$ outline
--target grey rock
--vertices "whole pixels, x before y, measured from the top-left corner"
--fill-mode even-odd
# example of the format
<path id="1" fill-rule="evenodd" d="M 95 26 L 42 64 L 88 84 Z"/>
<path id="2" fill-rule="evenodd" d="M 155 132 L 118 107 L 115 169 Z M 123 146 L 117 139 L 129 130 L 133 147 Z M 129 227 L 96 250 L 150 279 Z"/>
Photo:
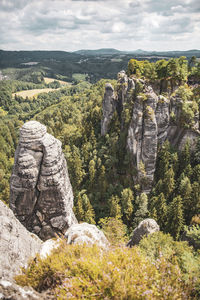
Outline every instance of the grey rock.
<path id="1" fill-rule="evenodd" d="M 39 253 L 41 258 L 44 259 L 49 255 L 51 254 L 52 250 L 57 249 L 59 247 L 60 243 L 59 239 L 55 240 L 56 239 L 50 239 L 43 242 L 43 243 Z"/>
<path id="2" fill-rule="evenodd" d="M 105 90 L 103 102 L 103 116 L 101 122 L 101 135 L 103 136 L 107 134 L 111 119 L 116 109 L 116 101 L 114 91 L 114 89 L 110 83 L 107 83 L 105 87 Z"/>
<path id="3" fill-rule="evenodd" d="M 95 225 L 93 225 L 86 223 L 80 223 L 82 224 L 77 224 L 73 225 L 66 231 L 65 235 L 66 241 L 67 239 L 67 244 L 81 244 L 85 243 L 90 244 L 96 244 L 100 246 L 101 247 L 105 248 L 109 246 L 109 243 L 103 232 L 98 229 Z"/>
<path id="4" fill-rule="evenodd" d="M 153 219 L 148 218 L 148 219 L 143 220 L 134 230 L 132 234 L 132 236 L 130 240 L 127 245 L 127 246 L 131 247 L 135 245 L 138 245 L 142 238 L 160 230 L 159 226 L 155 220 Z"/>
<path id="5" fill-rule="evenodd" d="M 0 299 L 5 300 L 46 300 L 55 299 L 55 297 L 49 293 L 48 292 L 40 293 L 37 292 L 30 287 L 22 287 L 10 280 L 1 279 L 0 282 Z"/>
<path id="6" fill-rule="evenodd" d="M 24 267 L 28 262 L 29 259 L 34 257 L 37 252 L 39 252 L 42 245 L 42 241 L 35 235 L 29 232 L 16 218 L 11 210 L 0 200 L 0 225 L 1 229 L 0 234 L 0 278 L 3 277 L 7 279 L 12 278 L 15 274 L 20 272 L 20 267 Z"/>
<path id="7" fill-rule="evenodd" d="M 128 131 L 127 144 L 128 150 L 132 155 L 132 159 L 133 165 L 136 170 L 135 181 L 141 184 L 142 188 L 142 191 L 147 193 L 150 192 L 152 184 L 154 178 L 155 166 L 157 154 L 158 132 L 157 124 L 155 115 L 158 99 L 157 95 L 153 92 L 151 88 L 148 88 L 148 93 L 145 94 L 145 99 L 141 96 L 136 97 L 133 107 L 133 112 L 132 117 Z"/>
<path id="8" fill-rule="evenodd" d="M 48 133 L 45 126 L 35 121 L 29 121 L 23 125 L 20 131 L 19 143 L 15 155 L 15 161 L 11 178 L 10 189 L 10 207 L 16 216 L 28 230 L 35 233 L 44 240 L 52 237 L 56 234 L 64 233 L 68 227 L 77 222 L 73 212 L 73 193 L 68 174 L 67 166 L 61 146 L 61 142 Z"/>
<path id="9" fill-rule="evenodd" d="M 158 130 L 158 143 L 161 144 L 166 140 L 167 136 L 167 130 L 169 126 L 170 118 L 170 113 L 169 109 L 170 105 L 170 100 L 165 97 L 160 95 L 158 98 L 158 101 L 156 109 L 156 118 Z"/>
<path id="10" fill-rule="evenodd" d="M 182 111 L 182 106 L 184 102 L 177 93 L 170 94 L 179 87 L 175 82 L 172 88 L 169 81 L 165 81 L 160 82 L 156 81 L 151 85 L 146 81 L 132 76 L 128 78 L 125 71 L 118 72 L 118 80 L 116 94 L 115 96 L 113 88 L 110 84 L 106 84 L 106 90 L 103 103 L 103 118 L 101 124 L 101 132 L 104 136 L 108 131 L 108 127 L 116 109 L 118 113 L 119 120 L 121 127 L 121 133 L 124 134 L 128 129 L 127 142 L 127 149 L 130 154 L 135 175 L 133 177 L 135 183 L 140 184 L 141 192 L 150 193 L 153 184 L 158 145 L 161 145 L 168 139 L 170 143 L 178 149 L 182 150 L 186 142 L 189 140 L 191 149 L 194 149 L 200 135 L 199 126 L 199 115 L 197 111 L 194 116 L 192 124 L 190 128 L 186 128 L 181 125 Z M 127 120 L 125 121 L 122 113 L 124 107 L 133 113 L 127 129 Z M 171 95 L 168 98 L 158 94 L 164 91 Z"/>

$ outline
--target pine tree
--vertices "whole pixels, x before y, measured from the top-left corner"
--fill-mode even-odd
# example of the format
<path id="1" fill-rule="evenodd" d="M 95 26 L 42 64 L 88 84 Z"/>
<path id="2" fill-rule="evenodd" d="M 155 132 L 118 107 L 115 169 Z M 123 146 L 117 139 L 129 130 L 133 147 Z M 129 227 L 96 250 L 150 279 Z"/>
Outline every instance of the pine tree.
<path id="1" fill-rule="evenodd" d="M 95 219 L 94 221 L 95 215 L 95 214 L 92 206 L 87 195 L 85 194 L 83 194 L 82 199 L 83 206 L 84 210 L 84 216 L 83 221 L 84 221 L 90 224 L 95 224 Z"/>
<path id="2" fill-rule="evenodd" d="M 181 196 L 174 197 L 170 205 L 168 213 L 168 229 L 170 233 L 176 240 L 178 240 L 180 236 L 180 234 L 183 229 L 184 224 L 183 207 L 182 200 Z"/>
<path id="3" fill-rule="evenodd" d="M 86 190 L 81 190 L 83 191 L 79 192 L 77 199 L 77 202 L 75 206 L 75 214 L 78 220 L 78 221 L 82 222 L 86 222 L 91 224 L 95 224 L 95 222 L 94 217 L 95 219 L 95 214 L 92 206 L 87 195 L 85 194 Z"/>
<path id="4" fill-rule="evenodd" d="M 143 193 L 136 197 L 136 201 L 135 202 L 137 206 L 137 210 L 136 210 L 134 219 L 133 221 L 134 227 L 138 226 L 139 223 L 143 220 L 148 217 L 149 214 L 148 209 L 148 198 L 146 194 L 147 193 Z"/>
<path id="5" fill-rule="evenodd" d="M 110 211 L 110 215 L 108 216 L 115 218 L 121 218 L 122 214 L 121 211 L 121 207 L 119 203 L 120 200 L 118 196 L 117 195 L 113 195 L 109 201 Z"/>
<path id="6" fill-rule="evenodd" d="M 157 160 L 156 165 L 155 179 L 157 180 L 157 181 L 161 179 L 163 180 L 165 177 L 165 175 L 169 168 L 170 156 L 170 151 L 169 153 L 170 147 L 169 143 L 167 140 L 162 146 L 162 147 L 158 152 Z"/>
<path id="7" fill-rule="evenodd" d="M 181 181 L 179 187 L 179 193 L 181 197 L 183 202 L 184 214 L 185 219 L 187 223 L 191 221 L 190 220 L 192 216 L 191 212 L 192 208 L 192 201 L 191 199 L 192 187 L 189 179 L 186 175 Z"/>
<path id="8" fill-rule="evenodd" d="M 90 188 L 94 183 L 96 171 L 96 168 L 94 160 L 90 160 L 89 165 L 89 182 Z"/>
<path id="9" fill-rule="evenodd" d="M 172 167 L 165 173 L 165 177 L 163 181 L 163 191 L 166 198 L 167 200 L 169 197 L 172 193 L 175 187 L 174 172 Z"/>
<path id="10" fill-rule="evenodd" d="M 125 190 L 124 188 L 121 194 L 122 211 L 124 218 L 126 220 L 126 224 L 128 222 L 130 222 L 133 211 L 133 202 L 134 198 L 132 190 L 130 188 L 126 188 Z"/>
<path id="11" fill-rule="evenodd" d="M 166 230 L 167 220 L 167 206 L 165 197 L 163 193 L 162 193 L 158 196 L 156 206 L 157 216 L 157 220 L 161 230 L 164 231 Z"/>
<path id="12" fill-rule="evenodd" d="M 190 158 L 190 146 L 189 141 L 187 141 L 182 152 L 180 153 L 179 158 L 179 174 L 185 171 L 186 167 L 191 163 Z"/>

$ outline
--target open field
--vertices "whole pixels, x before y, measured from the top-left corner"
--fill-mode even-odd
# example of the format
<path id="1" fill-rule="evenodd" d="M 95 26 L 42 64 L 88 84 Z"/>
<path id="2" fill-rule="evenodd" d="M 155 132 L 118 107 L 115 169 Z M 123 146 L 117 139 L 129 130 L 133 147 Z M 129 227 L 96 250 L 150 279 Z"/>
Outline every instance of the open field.
<path id="1" fill-rule="evenodd" d="M 47 84 L 53 82 L 53 81 L 57 81 L 62 85 L 69 85 L 69 83 L 61 80 L 53 79 L 55 78 L 44 77 L 45 84 L 46 82 Z"/>
<path id="2" fill-rule="evenodd" d="M 38 94 L 43 93 L 47 93 L 53 91 L 57 90 L 56 89 L 50 88 L 47 88 L 43 89 L 38 89 L 26 90 L 17 92 L 12 94 L 13 98 L 15 95 L 20 96 L 24 98 L 28 97 L 29 98 L 36 97 Z"/>

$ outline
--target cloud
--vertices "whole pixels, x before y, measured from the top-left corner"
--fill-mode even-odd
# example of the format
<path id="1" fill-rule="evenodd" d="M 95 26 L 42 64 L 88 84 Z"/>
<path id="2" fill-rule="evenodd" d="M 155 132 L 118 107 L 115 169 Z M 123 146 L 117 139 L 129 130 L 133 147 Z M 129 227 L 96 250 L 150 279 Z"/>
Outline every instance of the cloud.
<path id="1" fill-rule="evenodd" d="M 177 49 L 200 48 L 199 39 L 200 29 L 200 4 L 199 0 L 170 0 L 166 1 L 154 0 L 43 0 L 0 0 L 0 20 L 1 24 L 0 39 L 0 44 L 3 49 L 16 50 L 25 49 L 29 50 L 34 49 L 62 50 L 71 51 L 83 48 L 89 48 L 94 49 L 104 47 L 108 47 L 117 48 L 123 50 L 132 50 L 138 48 L 142 48 L 148 50 L 160 50 Z"/>

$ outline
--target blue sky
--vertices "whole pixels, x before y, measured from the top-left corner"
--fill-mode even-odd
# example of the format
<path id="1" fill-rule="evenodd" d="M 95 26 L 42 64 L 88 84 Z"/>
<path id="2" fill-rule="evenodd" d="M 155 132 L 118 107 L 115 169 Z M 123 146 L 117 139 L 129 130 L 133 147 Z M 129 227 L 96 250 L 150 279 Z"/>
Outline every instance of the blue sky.
<path id="1" fill-rule="evenodd" d="M 9 50 L 56 50 L 73 51 L 81 49 L 115 48 L 121 50 L 133 50 L 137 49 L 152 50 L 177 50 L 200 49 L 200 0 L 194 0 L 105 0 L 15 0 L 0 0 L 0 49 Z"/>

